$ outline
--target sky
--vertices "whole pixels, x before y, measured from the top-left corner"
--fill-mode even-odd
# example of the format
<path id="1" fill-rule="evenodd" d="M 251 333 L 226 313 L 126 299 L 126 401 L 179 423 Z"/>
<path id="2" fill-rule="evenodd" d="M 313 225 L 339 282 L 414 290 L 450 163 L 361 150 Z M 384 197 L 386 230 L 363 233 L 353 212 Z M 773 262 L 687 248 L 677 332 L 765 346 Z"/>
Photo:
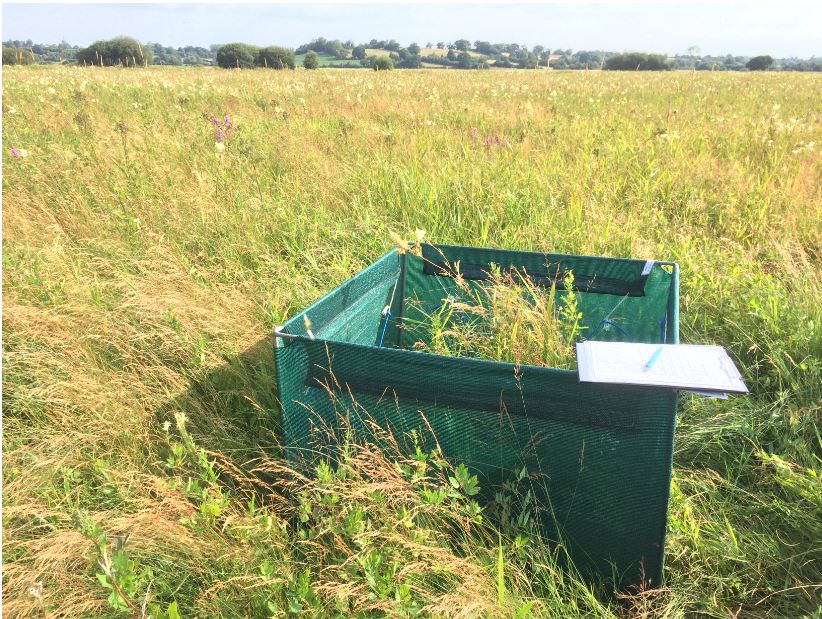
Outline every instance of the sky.
<path id="1" fill-rule="evenodd" d="M 702 54 L 723 55 L 822 56 L 822 1 L 788 0 L 766 2 L 727 0 L 679 2 L 640 0 L 616 2 L 586 2 L 553 1 L 546 4 L 433 4 L 427 3 L 359 4 L 89 4 L 68 3 L 54 4 L 3 3 L 2 10 L 2 38 L 54 43 L 64 40 L 80 45 L 121 35 L 171 46 L 218 44 L 237 41 L 260 45 L 279 45 L 295 47 L 317 37 L 365 42 L 373 39 L 395 39 L 402 44 L 452 41 L 462 38 L 581 50 L 641 51 L 676 54 L 696 45 Z"/>

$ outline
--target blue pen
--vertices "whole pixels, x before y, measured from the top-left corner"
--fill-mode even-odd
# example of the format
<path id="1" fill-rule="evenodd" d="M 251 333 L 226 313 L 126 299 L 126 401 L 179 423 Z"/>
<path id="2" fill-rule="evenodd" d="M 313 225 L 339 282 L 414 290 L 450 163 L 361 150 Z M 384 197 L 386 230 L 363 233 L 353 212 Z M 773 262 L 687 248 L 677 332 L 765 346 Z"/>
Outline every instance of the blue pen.
<path id="1" fill-rule="evenodd" d="M 660 345 L 655 351 L 645 365 L 643 371 L 647 371 L 651 369 L 651 368 L 661 355 L 663 349 Z"/>

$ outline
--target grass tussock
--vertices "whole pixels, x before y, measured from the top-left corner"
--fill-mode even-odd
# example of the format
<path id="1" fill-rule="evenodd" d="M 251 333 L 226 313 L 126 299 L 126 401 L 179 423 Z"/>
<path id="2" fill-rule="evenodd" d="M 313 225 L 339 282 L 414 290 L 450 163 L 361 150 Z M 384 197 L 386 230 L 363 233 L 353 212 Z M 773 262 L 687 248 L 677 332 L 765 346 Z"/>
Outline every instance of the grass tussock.
<path id="1" fill-rule="evenodd" d="M 820 403 L 822 399 L 822 252 L 821 79 L 813 74 L 648 74 L 488 72 L 244 72 L 153 68 L 142 71 L 61 67 L 11 67 L 3 70 L 3 612 L 14 617 L 358 615 L 818 617 L 822 558 Z M 443 243 L 674 260 L 680 263 L 682 341 L 720 343 L 732 351 L 753 394 L 722 401 L 684 398 L 678 422 L 663 591 L 639 592 L 618 604 L 595 586 L 585 585 L 527 528 L 518 528 L 474 502 L 472 473 L 438 453 L 406 451 L 340 434 L 338 455 L 314 470 L 286 472 L 277 448 L 278 413 L 269 332 L 284 319 L 385 252 L 390 231 L 421 228 Z M 234 130 L 218 149 L 211 117 L 229 114 Z M 495 343 L 523 362 L 532 350 Z M 513 506 L 525 495 L 512 489 Z"/>
<path id="2" fill-rule="evenodd" d="M 418 309 L 424 316 L 421 325 L 411 325 L 423 330 L 425 337 L 414 344 L 415 349 L 439 354 L 481 358 L 511 363 L 570 369 L 576 368 L 575 344 L 581 337 L 584 329 L 572 272 L 568 272 L 561 279 L 565 293 L 560 303 L 555 280 L 548 289 L 538 285 L 523 271 L 503 271 L 497 266 L 488 273 L 488 279 L 473 285 L 458 274 L 454 279 L 461 298 L 447 298 L 438 310 L 427 315 L 424 309 Z M 459 265 L 454 265 L 455 272 L 459 274 Z"/>

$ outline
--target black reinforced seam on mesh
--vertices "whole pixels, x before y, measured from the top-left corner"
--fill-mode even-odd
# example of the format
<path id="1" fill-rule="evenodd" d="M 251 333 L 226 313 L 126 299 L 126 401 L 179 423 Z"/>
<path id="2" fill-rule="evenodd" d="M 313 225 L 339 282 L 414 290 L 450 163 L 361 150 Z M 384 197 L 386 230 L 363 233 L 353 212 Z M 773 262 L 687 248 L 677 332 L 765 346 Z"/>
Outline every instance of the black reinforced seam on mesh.
<path id="1" fill-rule="evenodd" d="M 502 269 L 502 264 L 489 262 L 475 263 L 459 260 L 451 264 L 442 258 L 444 249 L 454 249 L 450 246 L 423 245 L 423 272 L 427 275 L 454 278 L 458 275 L 467 280 L 489 280 L 493 263 L 501 267 L 502 273 L 516 278 L 526 277 L 537 285 L 547 287 L 555 286 L 557 290 L 566 290 L 564 279 L 572 268 L 563 268 L 561 260 L 566 257 L 557 255 L 543 255 L 542 257 L 552 261 L 556 267 L 553 271 L 528 269 L 511 263 Z M 649 274 L 641 274 L 631 279 L 608 277 L 600 275 L 588 275 L 574 270 L 573 277 L 575 290 L 592 293 L 639 297 L 645 296 L 645 287 Z M 629 264 L 635 264 L 641 269 L 644 264 L 638 261 L 624 260 Z M 503 257 L 509 250 L 496 250 Z M 573 261 L 573 257 L 567 257 L 569 261 Z"/>
<path id="2" fill-rule="evenodd" d="M 433 367 L 424 368 L 416 364 L 422 359 L 435 360 L 448 363 L 449 357 L 416 351 L 380 349 L 378 354 L 370 347 L 357 344 L 312 341 L 299 337 L 311 359 L 303 383 L 308 388 L 331 388 L 344 394 L 349 391 L 379 396 L 385 394 L 438 406 L 445 406 L 483 411 L 505 411 L 512 415 L 559 421 L 579 426 L 608 428 L 612 432 L 639 434 L 643 432 L 642 409 L 650 405 L 665 407 L 659 398 L 670 399 L 670 390 L 636 386 L 585 385 L 586 392 L 602 392 L 602 398 L 593 398 L 599 405 L 581 408 L 577 395 L 560 390 L 549 396 L 539 385 L 546 380 L 558 380 L 560 376 L 571 375 L 573 386 L 579 385 L 576 371 L 530 366 L 519 366 L 520 377 L 516 385 L 500 383 L 499 376 L 515 376 L 514 364 L 481 359 L 460 358 L 467 375 L 474 367 L 474 372 L 499 372 L 496 381 L 471 385 L 459 381 L 446 384 L 435 380 L 419 381 L 418 372 L 435 371 Z M 372 370 L 377 354 L 383 359 L 383 369 L 397 370 L 380 375 Z M 355 364 L 332 361 L 338 354 L 340 359 L 356 354 L 359 362 Z M 619 390 L 620 406 L 613 406 L 613 390 Z M 408 368 L 405 374 L 399 368 Z"/>
<path id="3" fill-rule="evenodd" d="M 582 292 L 638 297 L 645 296 L 645 286 L 648 276 L 641 276 L 636 280 L 631 282 L 598 276 L 592 276 L 573 273 L 573 289 Z M 467 280 L 485 280 L 490 278 L 491 264 L 474 264 L 462 262 L 458 264 L 458 270 L 453 267 L 440 263 L 431 264 L 426 262 L 423 268 L 426 274 L 453 278 L 458 275 Z M 563 279 L 568 273 L 559 271 L 555 276 L 544 272 L 527 271 L 527 275 L 516 267 L 512 266 L 502 270 L 503 274 L 512 276 L 515 280 L 527 278 L 536 285 L 544 287 L 555 286 L 557 290 L 567 290 Z"/>
<path id="4" fill-rule="evenodd" d="M 430 388 L 426 389 L 422 385 L 393 381 L 389 384 L 363 378 L 349 377 L 335 372 L 332 381 L 329 374 L 319 371 L 315 366 L 305 379 L 305 387 L 330 389 L 340 394 L 361 393 L 378 396 L 387 395 L 407 401 L 424 402 L 436 408 L 443 406 L 489 412 L 489 402 L 468 394 Z M 568 402 L 547 402 L 543 399 L 531 396 L 527 397 L 515 392 L 507 393 L 501 391 L 496 399 L 499 408 L 509 414 L 525 416 L 541 420 L 552 420 L 579 426 L 605 428 L 615 433 L 640 434 L 643 428 L 637 415 L 630 415 L 602 409 L 579 411 L 570 410 Z"/>

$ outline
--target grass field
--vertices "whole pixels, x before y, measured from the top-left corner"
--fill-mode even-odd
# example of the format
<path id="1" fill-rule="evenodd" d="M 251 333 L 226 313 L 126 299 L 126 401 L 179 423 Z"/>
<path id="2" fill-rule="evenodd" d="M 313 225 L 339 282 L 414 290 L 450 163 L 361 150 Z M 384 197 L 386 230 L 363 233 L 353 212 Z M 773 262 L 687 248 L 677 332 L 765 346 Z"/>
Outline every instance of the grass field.
<path id="1" fill-rule="evenodd" d="M 810 74 L 364 71 L 304 72 L 3 67 L 3 611 L 6 616 L 369 616 L 374 615 L 819 617 L 822 576 L 822 281 L 822 77 Z M 286 476 L 277 455 L 277 409 L 269 334 L 275 326 L 391 248 L 391 231 L 411 239 L 418 227 L 439 242 L 559 252 L 678 260 L 682 269 L 682 341 L 725 345 L 737 361 L 753 394 L 724 401 L 685 396 L 680 409 L 666 553 L 666 586 L 616 601 L 557 566 L 554 551 L 522 530 L 473 525 L 469 493 L 451 492 L 446 500 L 417 491 L 415 470 L 436 484 L 470 487 L 470 473 L 433 458 L 430 464 L 361 444 L 344 444 L 344 464 L 335 470 L 322 466 L 306 477 Z M 213 115 L 227 138 L 218 143 Z"/>

